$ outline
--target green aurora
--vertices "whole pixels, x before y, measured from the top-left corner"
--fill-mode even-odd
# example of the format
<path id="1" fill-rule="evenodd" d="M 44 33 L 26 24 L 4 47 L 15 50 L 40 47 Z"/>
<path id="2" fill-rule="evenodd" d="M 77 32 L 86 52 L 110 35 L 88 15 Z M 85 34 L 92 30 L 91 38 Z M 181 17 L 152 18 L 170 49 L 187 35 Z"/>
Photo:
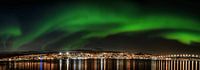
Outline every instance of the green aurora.
<path id="1" fill-rule="evenodd" d="M 21 29 L 20 31 L 20 26 L 8 27 L 1 29 L 0 36 L 3 36 L 2 37 L 6 35 L 13 37 L 14 39 L 12 46 L 12 49 L 18 49 L 22 46 L 31 42 L 45 34 L 55 31 L 61 31 L 66 33 L 58 37 L 56 37 L 48 42 L 42 45 L 41 44 L 41 49 L 45 49 L 50 44 L 57 42 L 63 38 L 68 37 L 78 32 L 85 32 L 85 33 L 77 38 L 70 40 L 70 43 L 67 43 L 63 45 L 63 49 L 67 50 L 76 49 L 83 46 L 92 38 L 103 38 L 112 35 L 129 32 L 139 32 L 146 31 L 168 29 L 173 31 L 164 31 L 161 33 L 156 34 L 152 34 L 152 36 L 161 37 L 166 39 L 175 40 L 181 42 L 181 43 L 189 45 L 194 42 L 200 43 L 200 24 L 198 20 L 188 16 L 181 15 L 163 12 L 159 11 L 155 11 L 154 13 L 150 13 L 146 12 L 136 5 L 135 6 L 131 5 L 125 3 L 125 4 L 118 5 L 114 7 L 115 8 L 100 5 L 88 4 L 77 4 L 70 6 L 59 7 L 59 9 L 54 9 L 54 11 L 50 12 L 45 12 L 48 13 L 43 15 L 43 16 L 47 17 L 46 18 L 34 24 L 32 28 L 29 33 L 23 33 Z"/>

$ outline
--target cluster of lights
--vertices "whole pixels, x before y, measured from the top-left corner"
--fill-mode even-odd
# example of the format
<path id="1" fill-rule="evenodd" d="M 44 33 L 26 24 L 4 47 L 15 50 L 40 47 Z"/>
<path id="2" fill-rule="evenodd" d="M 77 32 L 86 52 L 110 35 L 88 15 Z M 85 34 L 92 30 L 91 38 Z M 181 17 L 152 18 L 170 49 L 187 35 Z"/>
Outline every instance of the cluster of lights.
<path id="1" fill-rule="evenodd" d="M 59 55 L 63 55 L 63 53 L 61 52 L 59 52 Z M 71 53 L 67 52 L 64 54 L 68 55 Z"/>
<path id="2" fill-rule="evenodd" d="M 199 55 L 189 54 L 173 54 L 175 55 L 171 55 L 159 56 L 157 56 L 161 58 L 166 57 L 199 57 Z"/>

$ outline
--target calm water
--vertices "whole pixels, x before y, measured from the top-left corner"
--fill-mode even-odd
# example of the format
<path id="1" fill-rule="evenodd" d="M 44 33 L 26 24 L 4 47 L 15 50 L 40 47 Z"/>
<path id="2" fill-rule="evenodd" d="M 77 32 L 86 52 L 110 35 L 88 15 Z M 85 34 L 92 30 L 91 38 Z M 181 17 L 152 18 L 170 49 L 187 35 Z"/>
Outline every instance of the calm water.
<path id="1" fill-rule="evenodd" d="M 76 59 L 68 59 L 66 60 L 62 60 L 46 61 L 42 60 L 38 61 L 28 61 L 10 62 L 0 62 L 0 70 L 200 70 L 200 62 L 198 61 L 180 60 L 171 60 L 165 61 L 157 60 L 159 61 L 143 60 L 125 60 L 107 59 L 108 60 L 102 59 L 90 59 L 86 60 Z"/>

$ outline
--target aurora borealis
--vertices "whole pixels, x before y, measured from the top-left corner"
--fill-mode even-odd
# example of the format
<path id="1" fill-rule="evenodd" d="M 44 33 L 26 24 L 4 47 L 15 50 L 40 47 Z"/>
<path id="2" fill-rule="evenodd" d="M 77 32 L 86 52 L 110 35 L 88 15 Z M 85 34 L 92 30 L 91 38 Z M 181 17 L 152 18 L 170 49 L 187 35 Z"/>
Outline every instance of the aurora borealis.
<path id="1" fill-rule="evenodd" d="M 0 15 L 0 31 L 1 42 L 8 42 L 6 41 L 12 42 L 4 46 L 0 46 L 10 50 L 19 50 L 22 48 L 29 48 L 29 45 L 34 45 L 37 41 L 37 45 L 29 49 L 36 47 L 41 50 L 47 50 L 49 47 L 56 46 L 52 48 L 66 50 L 70 50 L 82 48 L 95 39 L 104 39 L 110 36 L 121 34 L 127 35 L 128 36 L 133 37 L 139 34 L 146 33 L 151 33 L 144 36 L 153 40 L 155 38 L 160 38 L 166 40 L 171 40 L 175 41 L 180 44 L 189 46 L 195 43 L 200 43 L 200 22 L 198 17 L 192 15 L 191 11 L 185 11 L 184 13 L 182 9 L 171 10 L 166 8 L 161 9 L 159 8 L 149 8 L 148 5 L 146 6 L 141 5 L 140 2 L 124 2 L 115 2 L 104 3 L 92 2 L 89 3 L 85 2 L 56 3 L 52 5 L 45 3 L 42 5 L 32 4 L 34 5 L 27 5 L 32 9 L 27 9 L 27 7 L 20 8 L 23 6 L 26 6 L 26 4 L 15 8 L 20 11 L 14 12 L 0 12 L 5 15 Z M 6 8 L 5 8 L 1 10 L 11 10 Z M 10 15 L 10 13 L 14 13 L 14 15 Z M 155 30 L 159 32 L 151 32 Z M 28 13 L 23 14 L 27 11 Z M 7 18 L 3 17 L 7 16 Z"/>

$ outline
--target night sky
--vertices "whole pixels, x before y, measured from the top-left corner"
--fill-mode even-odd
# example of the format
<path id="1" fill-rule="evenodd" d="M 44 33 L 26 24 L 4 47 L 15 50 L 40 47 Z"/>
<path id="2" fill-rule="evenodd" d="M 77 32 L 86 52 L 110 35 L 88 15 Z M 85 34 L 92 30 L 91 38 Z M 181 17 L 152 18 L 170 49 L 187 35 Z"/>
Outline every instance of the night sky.
<path id="1" fill-rule="evenodd" d="M 23 50 L 28 51 L 38 50 L 36 51 L 52 50 L 56 51 L 63 50 L 75 50 L 79 49 L 90 50 L 114 50 L 135 52 L 154 53 L 200 53 L 200 12 L 200 7 L 198 2 L 184 1 L 180 0 L 176 1 L 140 1 L 142 0 L 134 1 L 125 1 L 121 0 L 113 1 L 112 0 L 106 1 L 85 1 L 51 1 L 47 2 L 43 1 L 13 1 L 1 2 L 0 7 L 0 51 L 19 51 Z"/>

